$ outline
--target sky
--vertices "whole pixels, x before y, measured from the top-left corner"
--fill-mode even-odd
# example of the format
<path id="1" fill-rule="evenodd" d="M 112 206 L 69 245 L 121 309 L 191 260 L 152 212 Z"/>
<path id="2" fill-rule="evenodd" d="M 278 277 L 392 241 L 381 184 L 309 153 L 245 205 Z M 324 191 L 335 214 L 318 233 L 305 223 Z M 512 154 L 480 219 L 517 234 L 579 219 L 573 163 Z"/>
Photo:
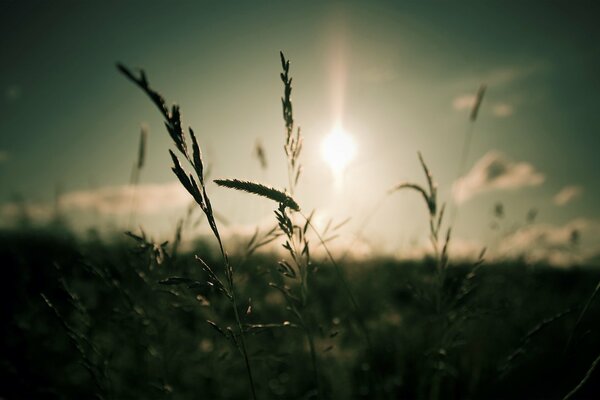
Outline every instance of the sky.
<path id="1" fill-rule="evenodd" d="M 597 258 L 600 227 L 598 172 L 600 81 L 600 29 L 595 22 L 592 2 L 464 1 L 447 2 L 207 1 L 48 2 L 0 1 L 0 225 L 15 219 L 17 198 L 36 219 L 48 218 L 58 193 L 61 207 L 76 229 L 92 226 L 126 227 L 131 224 L 132 189 L 128 186 L 142 124 L 149 130 L 147 155 L 136 196 L 137 214 L 134 221 L 157 236 L 168 236 L 190 202 L 170 171 L 170 141 L 159 114 L 147 98 L 115 69 L 115 63 L 144 68 L 153 87 L 182 108 L 184 123 L 195 129 L 213 178 L 241 178 L 284 188 L 288 182 L 283 150 L 284 126 L 281 114 L 280 49 L 292 63 L 294 117 L 304 136 L 303 175 L 295 195 L 304 210 L 317 209 L 318 222 L 351 220 L 339 235 L 359 249 L 356 238 L 370 252 L 411 256 L 427 245 L 428 219 L 422 199 L 414 192 L 385 193 L 401 181 L 425 183 L 416 152 L 421 151 L 439 186 L 439 197 L 453 208 L 455 248 L 472 252 L 484 246 L 511 254 L 521 247 L 532 257 L 563 259 L 574 254 L 568 242 L 574 229 L 582 236 L 577 257 Z M 208 192 L 218 212 L 227 218 L 230 232 L 247 232 L 272 223 L 272 203 L 211 185 Z M 322 155 L 322 142 L 339 125 L 354 142 L 354 156 L 339 178 Z M 470 126 L 469 115 L 479 85 L 487 86 L 477 121 Z M 459 174 L 464 139 L 470 128 L 473 134 L 464 170 Z M 269 167 L 263 170 L 254 153 L 257 140 L 263 145 Z M 502 203 L 502 218 L 493 215 L 498 203 Z M 526 220 L 531 209 L 537 212 L 534 222 Z"/>

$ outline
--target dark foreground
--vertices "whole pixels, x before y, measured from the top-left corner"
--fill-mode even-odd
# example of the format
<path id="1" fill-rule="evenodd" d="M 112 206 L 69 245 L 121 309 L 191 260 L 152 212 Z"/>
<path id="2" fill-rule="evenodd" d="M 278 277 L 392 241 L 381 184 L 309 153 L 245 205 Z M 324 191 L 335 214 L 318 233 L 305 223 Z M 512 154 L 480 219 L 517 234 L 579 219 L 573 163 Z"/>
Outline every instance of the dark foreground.
<path id="1" fill-rule="evenodd" d="M 576 322 L 600 278 L 599 271 L 581 267 L 564 270 L 515 263 L 508 265 L 484 265 L 475 276 L 468 276 L 469 266 L 450 266 L 443 288 L 436 285 L 436 276 L 428 262 L 400 263 L 383 259 L 343 265 L 360 310 L 358 316 L 331 265 L 321 262 L 307 294 L 307 323 L 315 338 L 321 398 L 410 399 L 542 398 L 561 399 L 577 386 L 600 353 L 600 299 L 594 299 L 580 321 Z M 251 397 L 244 363 L 226 327 L 235 325 L 230 306 L 213 288 L 202 284 L 206 277 L 190 253 L 166 258 L 158 266 L 157 253 L 126 237 L 108 243 L 93 239 L 79 240 L 69 234 L 27 230 L 0 232 L 0 262 L 2 266 L 0 398 L 78 398 L 134 399 L 147 398 L 200 399 L 227 398 L 246 399 Z M 296 326 L 281 294 L 268 283 L 283 282 L 274 256 L 261 255 L 244 261 L 233 255 L 240 310 L 247 330 L 246 340 L 258 398 L 310 398 L 318 396 L 310 356 L 302 330 Z M 600 371 L 598 367 L 573 398 L 600 398 Z M 220 272 L 216 253 L 200 243 L 196 252 Z M 370 346 L 357 321 L 364 320 L 370 337 Z M 173 276 L 199 281 L 177 280 L 164 281 Z M 223 333 L 205 321 L 213 321 Z"/>

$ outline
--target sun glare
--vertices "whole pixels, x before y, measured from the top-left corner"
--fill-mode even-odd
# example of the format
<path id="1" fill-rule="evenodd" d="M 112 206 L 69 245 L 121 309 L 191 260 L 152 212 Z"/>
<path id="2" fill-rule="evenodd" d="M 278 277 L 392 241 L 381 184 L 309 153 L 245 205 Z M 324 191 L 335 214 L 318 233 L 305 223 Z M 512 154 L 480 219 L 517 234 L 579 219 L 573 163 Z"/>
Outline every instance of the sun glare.
<path id="1" fill-rule="evenodd" d="M 323 158 L 329 165 L 333 173 L 334 177 L 338 180 L 342 177 L 343 173 L 356 154 L 356 144 L 352 137 L 345 132 L 340 126 L 336 126 L 323 140 L 321 149 Z"/>

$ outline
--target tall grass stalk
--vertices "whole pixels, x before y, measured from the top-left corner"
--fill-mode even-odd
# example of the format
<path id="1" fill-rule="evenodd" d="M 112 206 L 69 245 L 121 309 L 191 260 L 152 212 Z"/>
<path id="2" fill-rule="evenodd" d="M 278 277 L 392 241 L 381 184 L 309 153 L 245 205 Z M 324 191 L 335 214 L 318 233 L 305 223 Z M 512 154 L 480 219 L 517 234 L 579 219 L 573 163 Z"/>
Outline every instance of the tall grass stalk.
<path id="1" fill-rule="evenodd" d="M 288 250 L 298 268 L 306 273 L 310 267 L 310 256 L 309 245 L 306 234 L 309 227 L 313 230 L 324 249 L 338 276 L 354 310 L 354 314 L 365 337 L 370 353 L 373 353 L 370 335 L 357 302 L 347 281 L 342 270 L 331 253 L 325 241 L 311 222 L 313 214 L 306 216 L 299 209 L 295 210 L 304 220 L 304 226 L 297 229 L 288 230 Z M 287 161 L 289 186 L 290 193 L 294 194 L 302 169 L 299 159 L 302 148 L 302 136 L 299 126 L 294 132 L 295 124 L 293 116 L 293 108 L 291 99 L 292 87 L 292 79 L 289 74 L 290 62 L 281 51 L 280 56 L 282 68 L 281 79 L 284 85 L 284 95 L 282 99 L 282 112 L 286 130 L 284 149 Z M 312 332 L 308 328 L 304 328 L 309 343 L 317 387 L 320 395 L 318 372 L 318 365 L 314 349 L 314 340 Z M 302 286 L 307 292 L 308 288 L 308 275 L 303 278 Z M 277 216 L 281 227 L 281 223 L 285 216 L 285 208 L 282 213 Z M 294 256 L 298 254 L 297 247 L 302 247 L 301 257 L 303 254 L 305 258 Z M 290 220 L 293 221 L 293 212 Z M 290 241 L 293 247 L 289 248 Z M 302 258 L 305 264 L 302 266 Z M 294 227 L 295 223 L 291 222 Z"/>
<path id="2" fill-rule="evenodd" d="M 137 189 L 139 184 L 141 173 L 145 163 L 148 131 L 147 126 L 142 125 L 140 133 L 140 138 L 139 142 L 137 159 L 132 168 L 130 179 L 130 186 L 132 190 L 130 211 L 128 227 L 131 227 L 135 218 L 137 203 Z"/>
<path id="3" fill-rule="evenodd" d="M 468 159 L 474 130 L 474 126 L 478 116 L 479 112 L 485 93 L 487 89 L 486 85 L 482 84 L 479 88 L 475 97 L 475 100 L 470 113 L 469 117 L 469 121 L 464 140 L 460 160 L 457 178 L 458 178 L 463 174 L 466 163 Z"/>
<path id="4" fill-rule="evenodd" d="M 304 226 L 289 230 L 288 243 L 292 242 L 292 247 L 287 249 L 301 271 L 308 271 L 310 266 L 310 256 L 308 240 L 306 236 L 308 227 L 314 232 L 324 249 L 347 295 L 354 310 L 354 315 L 365 338 L 370 353 L 374 354 L 368 329 L 355 297 L 345 276 L 329 249 L 325 241 L 311 222 L 313 214 L 306 216 L 298 208 L 297 212 L 304 220 Z M 303 140 L 299 126 L 294 130 L 295 126 L 291 96 L 292 90 L 292 79 L 289 74 L 290 62 L 281 51 L 280 56 L 282 68 L 281 79 L 284 85 L 284 94 L 282 98 L 282 112 L 286 130 L 284 149 L 287 161 L 289 186 L 290 193 L 294 194 L 302 169 L 299 159 L 302 148 Z M 316 381 L 318 386 L 318 367 L 316 357 L 314 353 L 314 340 L 310 331 L 305 329 L 311 352 Z M 302 247 L 301 255 L 304 255 L 304 267 L 301 261 L 302 257 L 298 258 L 293 254 L 298 254 L 297 247 Z M 308 276 L 304 276 L 302 288 L 308 289 Z M 285 215 L 285 209 L 283 213 L 278 215 L 278 220 Z M 290 221 L 294 221 L 293 212 Z M 292 226 L 296 225 L 292 222 Z"/>
<path id="5" fill-rule="evenodd" d="M 456 342 L 456 335 L 452 335 L 452 328 L 460 329 L 462 324 L 469 318 L 468 311 L 462 307 L 468 298 L 472 295 L 475 289 L 473 280 L 484 259 L 485 249 L 482 250 L 478 258 L 474 263 L 470 272 L 466 275 L 456 289 L 452 290 L 446 285 L 452 227 L 447 228 L 445 233 L 442 237 L 442 227 L 445 210 L 445 203 L 439 207 L 437 195 L 437 185 L 422 155 L 418 152 L 418 157 L 426 178 L 427 185 L 423 186 L 415 183 L 405 182 L 399 184 L 390 189 L 390 193 L 406 189 L 415 191 L 421 195 L 427 207 L 429 216 L 429 238 L 433 249 L 435 262 L 435 279 L 433 287 L 433 306 L 436 316 L 440 318 L 440 334 L 437 352 L 431 353 L 438 357 L 446 357 L 448 349 L 459 346 Z M 433 400 L 441 398 L 442 382 L 444 367 L 444 362 L 435 362 L 433 374 L 429 388 L 429 398 Z"/>
<path id="6" fill-rule="evenodd" d="M 199 144 L 192 129 L 188 128 L 188 135 L 191 140 L 191 154 L 190 146 L 182 128 L 180 109 L 178 105 L 174 105 L 169 109 L 163 97 L 149 86 L 145 72 L 142 69 L 137 77 L 130 69 L 121 64 L 117 64 L 119 71 L 146 93 L 159 110 L 164 118 L 167 131 L 180 154 L 186 159 L 194 173 L 189 173 L 184 170 L 177 156 L 173 151 L 169 150 L 173 163 L 172 170 L 186 190 L 190 193 L 203 212 L 217 241 L 224 264 L 224 273 L 226 277 L 226 285 L 221 281 L 211 268 L 198 257 L 196 257 L 209 277 L 209 282 L 220 289 L 228 299 L 233 310 L 238 331 L 237 336 L 233 333 L 228 336 L 240 351 L 243 357 L 253 399 L 257 398 L 253 376 L 248 353 L 244 331 L 238 310 L 238 303 L 234 281 L 234 270 L 223 244 L 216 221 L 214 212 L 206 190 L 204 178 L 204 164 Z M 208 321 L 213 326 L 223 332 L 215 323 Z"/>
<path id="7" fill-rule="evenodd" d="M 315 342 L 315 334 L 311 316 L 308 309 L 309 279 L 313 272 L 309 242 L 306 235 L 311 218 L 305 218 L 306 223 L 302 226 L 295 222 L 294 213 L 300 213 L 300 206 L 292 197 L 299 180 L 302 170 L 302 166 L 299 160 L 303 141 L 300 128 L 295 126 L 291 96 L 292 90 L 292 79 L 289 73 L 291 64 L 280 51 L 282 70 L 280 77 L 284 85 L 284 93 L 281 99 L 285 131 L 284 152 L 286 156 L 288 179 L 288 186 L 284 192 L 265 185 L 235 179 L 223 180 L 214 180 L 218 185 L 229 188 L 247 192 L 274 200 L 278 205 L 275 214 L 278 226 L 285 239 L 283 246 L 289 255 L 289 261 L 285 260 L 280 261 L 278 270 L 281 274 L 284 281 L 289 280 L 296 283 L 293 288 L 271 282 L 270 286 L 280 291 L 283 295 L 290 311 L 296 319 L 305 336 L 309 349 L 317 397 L 322 396 Z"/>
<path id="8" fill-rule="evenodd" d="M 436 271 L 440 288 L 444 285 L 445 271 L 448 264 L 448 247 L 451 235 L 451 226 L 447 229 L 444 242 L 441 240 L 440 236 L 443 219 L 445 211 L 445 204 L 438 208 L 437 191 L 437 185 L 434 181 L 431 173 L 419 151 L 418 157 L 426 178 L 427 184 L 427 188 L 415 183 L 405 182 L 401 183 L 390 189 L 389 193 L 393 193 L 400 190 L 407 189 L 413 190 L 419 193 L 422 197 L 428 209 L 429 221 L 429 238 L 433 248 L 436 261 Z M 436 309 L 439 313 L 441 305 L 441 299 L 439 295 L 436 301 Z"/>
<path id="9" fill-rule="evenodd" d="M 281 290 L 285 297 L 291 310 L 297 317 L 306 337 L 309 346 L 315 383 L 318 397 L 322 395 L 319 374 L 319 370 L 314 341 L 314 332 L 307 323 L 305 318 L 308 290 L 308 280 L 311 267 L 309 245 L 306 236 L 308 220 L 302 229 L 295 223 L 293 213 L 290 217 L 286 212 L 286 208 L 280 206 L 275 215 L 281 228 L 287 238 L 284 246 L 290 255 L 300 278 L 300 302 L 293 301 L 293 296 L 287 295 L 285 290 Z M 286 156 L 288 176 L 288 189 L 293 196 L 303 168 L 298 160 L 301 153 L 303 141 L 300 127 L 296 127 L 293 115 L 293 107 L 291 98 L 292 90 L 292 79 L 289 74 L 290 68 L 290 62 L 280 51 L 280 58 L 282 69 L 280 77 L 284 87 L 284 93 L 281 99 L 282 105 L 282 114 L 286 129 L 285 134 L 284 151 Z M 302 251 L 297 251 L 302 245 Z"/>
<path id="10" fill-rule="evenodd" d="M 302 139 L 300 127 L 296 128 L 293 116 L 293 108 L 291 99 L 292 87 L 292 79 L 289 74 L 290 61 L 285 58 L 283 52 L 279 52 L 283 71 L 281 72 L 280 77 L 284 85 L 284 94 L 281 99 L 282 103 L 282 111 L 285 124 L 286 132 L 284 147 L 288 168 L 289 191 L 293 195 L 300 176 L 302 171 L 302 167 L 298 160 L 302 149 L 303 139 Z"/>
<path id="11" fill-rule="evenodd" d="M 464 173 L 469 156 L 474 130 L 475 125 L 484 96 L 487 89 L 487 85 L 481 84 L 475 97 L 475 99 L 469 115 L 469 120 L 464 139 L 455 182 L 458 182 Z M 450 218 L 450 226 L 454 226 L 455 221 L 458 217 L 458 207 L 455 201 L 452 204 L 452 210 Z"/>
<path id="12" fill-rule="evenodd" d="M 306 217 L 300 212 L 300 208 L 294 199 L 285 192 L 257 183 L 232 179 L 227 180 L 219 179 L 213 181 L 220 186 L 246 192 L 270 199 L 278 203 L 279 207 L 275 212 L 279 228 L 286 238 L 283 247 L 289 252 L 293 265 L 286 261 L 279 261 L 279 271 L 285 278 L 299 279 L 300 295 L 295 295 L 289 288 L 272 283 L 269 284 L 280 291 L 284 296 L 288 304 L 288 308 L 298 320 L 298 325 L 304 332 L 308 343 L 316 388 L 318 397 L 321 396 L 319 373 L 313 329 L 307 320 L 306 311 L 309 290 L 310 258 L 309 244 L 306 238 L 306 233 L 311 217 Z M 303 228 L 293 222 L 289 215 L 288 209 L 299 213 L 307 220 Z M 266 240 L 261 243 L 267 243 L 280 236 L 268 234 Z M 252 243 L 256 240 L 253 236 Z M 249 249 L 255 248 L 249 245 Z"/>

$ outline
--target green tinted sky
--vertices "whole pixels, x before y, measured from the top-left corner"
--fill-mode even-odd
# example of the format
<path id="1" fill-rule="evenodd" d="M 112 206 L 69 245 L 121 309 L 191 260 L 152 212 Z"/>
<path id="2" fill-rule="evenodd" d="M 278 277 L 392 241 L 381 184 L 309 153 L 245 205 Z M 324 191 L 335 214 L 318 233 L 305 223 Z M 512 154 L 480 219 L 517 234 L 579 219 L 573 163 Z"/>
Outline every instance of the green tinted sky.
<path id="1" fill-rule="evenodd" d="M 17 193 L 36 203 L 50 202 L 57 184 L 66 192 L 126 184 L 135 155 L 140 124 L 145 121 L 150 129 L 148 164 L 142 175 L 142 184 L 173 182 L 167 151 L 170 143 L 159 116 L 146 97 L 115 71 L 115 61 L 145 68 L 153 85 L 170 101 L 181 103 L 185 122 L 196 129 L 215 177 L 237 177 L 265 181 L 278 187 L 285 185 L 278 51 L 283 49 L 292 62 L 295 116 L 304 131 L 306 145 L 303 158 L 306 169 L 299 196 L 306 209 L 315 207 L 340 219 L 350 215 L 357 225 L 390 186 L 403 179 L 422 180 L 415 152 L 422 151 L 439 183 L 442 197 L 448 198 L 456 173 L 469 111 L 455 108 L 482 83 L 488 84 L 468 163 L 469 169 L 488 152 L 496 150 L 512 161 L 529 163 L 544 183 L 508 190 L 492 190 L 473 197 L 461 207 L 458 231 L 465 238 L 489 237 L 492 206 L 503 201 L 510 221 L 521 221 L 529 208 L 538 208 L 541 223 L 562 226 L 577 218 L 598 220 L 598 159 L 600 36 L 591 2 L 478 2 L 326 2 L 322 1 L 276 2 L 191 1 L 65 2 L 4 1 L 0 3 L 0 91 L 0 200 L 7 202 Z M 356 160 L 348 170 L 343 193 L 334 193 L 328 168 L 319 155 L 320 142 L 333 123 L 332 66 L 338 54 L 345 72 L 343 123 L 360 145 Z M 374 239 L 385 238 L 386 246 L 393 249 L 426 233 L 425 210 L 413 194 L 400 194 L 386 200 L 370 222 L 367 231 Z M 237 224 L 251 224 L 268 217 L 270 204 L 212 187 L 213 202 Z M 563 187 L 576 185 L 583 194 L 567 204 L 558 207 L 552 199 Z M 271 165 L 264 173 L 251 153 L 257 137 L 262 139 Z M 158 225 L 156 214 L 145 222 L 161 227 L 173 222 L 174 213 Z"/>

